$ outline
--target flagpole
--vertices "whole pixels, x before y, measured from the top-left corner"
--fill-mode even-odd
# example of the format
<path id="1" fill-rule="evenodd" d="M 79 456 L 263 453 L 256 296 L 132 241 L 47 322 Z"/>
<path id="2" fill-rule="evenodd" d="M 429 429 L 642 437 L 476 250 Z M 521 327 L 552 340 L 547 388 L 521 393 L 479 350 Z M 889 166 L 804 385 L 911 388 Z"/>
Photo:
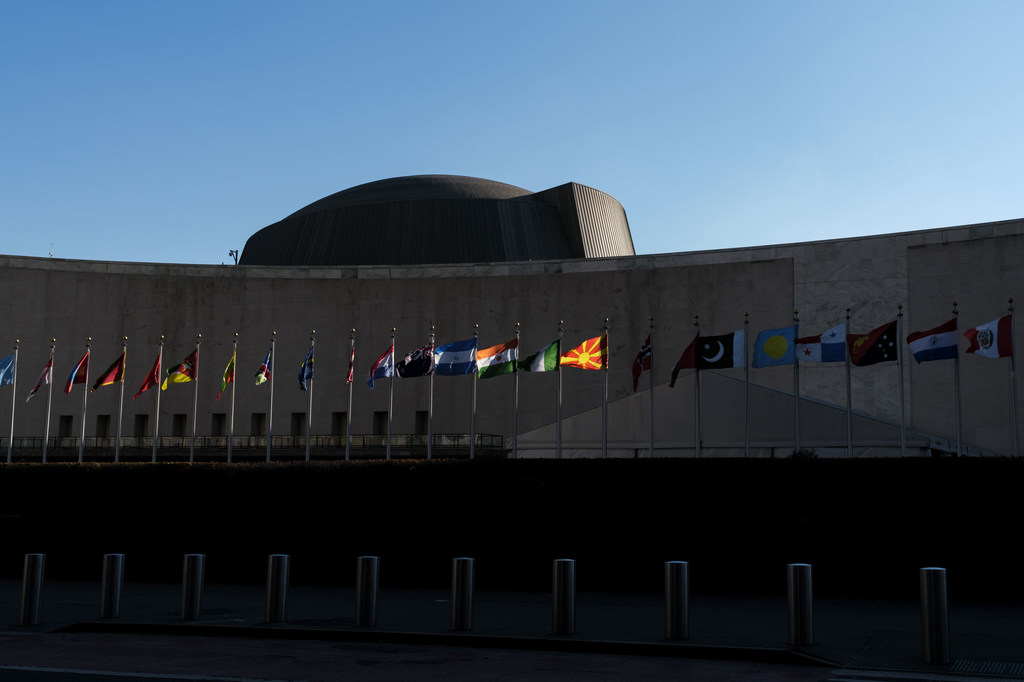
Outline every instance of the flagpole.
<path id="1" fill-rule="evenodd" d="M 957 456 L 963 456 L 961 413 L 960 384 L 959 361 L 959 351 L 954 357 L 954 391 L 956 418 Z M 956 321 L 956 338 L 959 338 L 957 301 L 953 301 L 953 314 Z"/>
<path id="2" fill-rule="evenodd" d="M 87 397 L 89 390 L 89 357 L 90 353 L 91 337 L 87 337 L 86 348 L 86 357 L 85 378 L 82 403 L 82 407 L 80 429 L 80 436 L 78 458 L 79 463 L 83 462 L 85 436 L 85 429 L 87 402 Z"/>
<path id="3" fill-rule="evenodd" d="M 557 340 L 557 356 L 556 360 L 557 378 L 557 396 L 556 419 L 556 459 L 562 459 L 562 422 L 561 418 L 562 398 L 562 372 L 560 359 L 561 349 L 561 341 L 563 333 L 563 320 L 559 320 Z"/>
<path id="4" fill-rule="evenodd" d="M 902 330 L 902 304 L 898 305 L 896 344 L 897 350 L 898 380 L 899 384 L 900 420 L 900 431 L 901 457 L 906 457 L 905 400 L 904 375 L 902 343 L 898 342 L 903 339 Z"/>
<path id="5" fill-rule="evenodd" d="M 12 371 L 12 405 L 11 412 L 10 433 L 7 456 L 7 463 L 12 463 L 14 429 L 16 401 L 16 385 L 19 343 L 19 339 L 15 339 L 14 352 L 14 359 Z"/>
<path id="6" fill-rule="evenodd" d="M 701 386 L 701 371 L 699 367 L 696 367 L 695 372 L 695 458 L 701 458 L 701 399 L 702 395 Z M 697 346 L 694 351 L 699 351 L 699 341 L 700 331 L 699 316 L 695 314 L 694 316 L 697 339 Z"/>
<path id="7" fill-rule="evenodd" d="M 846 413 L 847 447 L 848 458 L 852 459 L 853 455 L 852 446 L 852 403 L 851 380 L 851 365 L 848 340 L 844 337 L 845 376 L 846 374 Z M 848 337 L 850 332 L 850 308 L 846 307 L 846 337 Z"/>
<path id="8" fill-rule="evenodd" d="M 513 425 L 513 442 L 512 455 L 513 459 L 517 459 L 518 455 L 518 428 L 519 406 L 519 366 L 518 362 L 519 356 L 520 326 L 520 322 L 515 322 L 516 346 L 514 352 L 514 381 L 513 394 L 514 412 Z"/>
<path id="9" fill-rule="evenodd" d="M 434 368 L 435 356 L 434 352 L 435 332 L 435 327 L 432 323 L 429 333 L 431 353 L 431 370 L 429 375 L 428 392 L 428 423 L 427 456 L 428 461 L 432 459 L 433 423 L 433 405 L 434 383 Z"/>
<path id="10" fill-rule="evenodd" d="M 472 400 L 471 427 L 470 456 L 471 461 L 475 456 L 475 444 L 476 432 L 475 428 L 477 405 L 477 387 L 478 373 L 474 371 L 473 379 Z M 478 324 L 474 324 L 474 338 L 475 342 L 474 347 L 478 349 Z M 474 366 L 475 364 L 475 354 L 476 350 L 474 350 Z"/>
<path id="11" fill-rule="evenodd" d="M 609 362 L 605 359 L 604 366 L 604 381 L 603 394 L 602 417 L 602 458 L 607 458 L 608 428 L 608 390 L 609 386 L 608 375 L 608 368 Z M 604 335 L 607 343 L 608 332 L 609 328 L 609 318 L 604 318 Z"/>
<path id="12" fill-rule="evenodd" d="M 653 459 L 654 455 L 655 414 L 654 379 L 654 354 L 653 350 L 654 344 L 654 338 L 653 334 L 654 326 L 654 317 L 651 315 L 649 325 L 650 349 L 651 366 L 649 373 L 649 404 L 650 409 L 649 440 L 649 457 Z"/>
<path id="13" fill-rule="evenodd" d="M 1010 317 L 1010 341 L 1011 345 L 1010 364 L 1010 383 L 1011 405 L 1012 449 L 1012 456 L 1019 457 L 1017 395 L 1015 375 L 1015 358 L 1013 346 L 1014 323 L 1013 320 L 1013 300 L 1011 297 L 1008 302 L 1008 313 Z M 12 409 L 12 440 L 13 438 L 13 407 Z"/>
<path id="14" fill-rule="evenodd" d="M 190 463 L 194 462 L 197 409 L 198 395 L 199 371 L 199 352 L 201 341 L 201 333 L 197 333 L 196 342 L 196 364 L 194 368 L 194 384 L 193 407 L 191 425 L 190 456 Z"/>
<path id="15" fill-rule="evenodd" d="M 750 458 L 750 422 L 749 389 L 750 385 L 749 376 L 749 367 L 750 363 L 745 360 L 748 354 L 747 345 L 750 337 L 749 330 L 749 313 L 744 312 L 744 360 L 745 389 L 744 400 L 745 422 L 745 457 Z"/>
<path id="16" fill-rule="evenodd" d="M 391 362 L 392 372 L 389 378 L 389 401 L 386 450 L 386 460 L 391 460 L 391 455 L 392 425 L 393 393 L 395 369 L 394 357 L 395 339 L 396 328 L 392 328 L 391 333 Z"/>
<path id="17" fill-rule="evenodd" d="M 162 354 L 164 342 L 164 335 L 160 336 L 158 355 L 157 368 L 156 402 L 152 449 L 152 461 L 154 464 L 157 460 L 157 448 L 159 436 L 160 400 L 160 395 L 162 391 L 160 380 L 162 373 Z"/>
<path id="18" fill-rule="evenodd" d="M 42 454 L 42 462 L 47 463 L 47 453 L 50 422 L 50 416 L 52 400 L 52 388 L 54 380 L 52 363 L 54 358 L 55 338 L 51 338 L 50 371 L 49 375 L 47 403 L 44 432 L 44 436 Z"/>
<path id="19" fill-rule="evenodd" d="M 115 463 L 119 463 L 119 455 L 121 442 L 123 410 L 124 386 L 124 375 L 126 372 L 126 358 L 127 336 L 123 336 L 122 342 L 123 350 L 120 387 L 119 400 L 119 406 L 116 437 L 115 444 Z"/>
<path id="20" fill-rule="evenodd" d="M 276 371 L 273 367 L 276 357 L 276 331 L 272 331 L 272 345 L 270 355 L 269 372 L 270 376 L 269 395 L 269 407 L 266 434 L 266 444 L 267 450 L 266 461 L 271 462 L 272 432 L 273 417 L 274 375 Z"/>
<path id="21" fill-rule="evenodd" d="M 352 406 L 354 380 L 348 380 L 348 407 L 346 415 L 346 444 L 345 459 L 347 462 L 350 458 L 351 442 Z M 350 328 L 350 366 L 349 364 L 350 376 L 354 371 L 354 340 L 355 328 Z"/>
<path id="22" fill-rule="evenodd" d="M 312 398 L 314 377 L 310 376 L 307 380 L 307 422 L 305 452 L 305 461 L 310 461 L 312 410 Z M 310 336 L 311 346 L 310 353 L 315 353 L 315 330 L 311 330 L 311 338 Z M 310 368 L 303 368 L 303 374 Z M 315 373 L 315 356 L 313 361 Z"/>
<path id="23" fill-rule="evenodd" d="M 801 449 L 800 410 L 800 394 L 799 371 L 799 363 L 794 360 L 794 417 L 795 453 L 799 454 Z M 793 316 L 794 332 L 794 339 L 799 337 L 799 325 L 798 310 L 794 310 Z"/>
<path id="24" fill-rule="evenodd" d="M 232 463 L 233 428 L 235 404 L 235 375 L 237 368 L 237 346 L 238 332 L 234 332 L 232 361 L 234 364 L 231 371 L 231 400 L 229 408 L 229 429 L 227 448 L 227 462 Z"/>

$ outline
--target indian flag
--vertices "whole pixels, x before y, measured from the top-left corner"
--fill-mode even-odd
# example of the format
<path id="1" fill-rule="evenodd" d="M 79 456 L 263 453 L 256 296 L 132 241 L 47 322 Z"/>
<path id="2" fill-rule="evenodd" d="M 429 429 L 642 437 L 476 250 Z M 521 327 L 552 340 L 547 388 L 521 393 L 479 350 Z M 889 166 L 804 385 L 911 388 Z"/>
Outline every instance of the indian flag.
<path id="1" fill-rule="evenodd" d="M 479 378 L 482 379 L 515 372 L 518 358 L 518 338 L 478 351 L 476 357 Z"/>
<path id="2" fill-rule="evenodd" d="M 559 356 L 560 348 L 559 341 L 555 341 L 542 348 L 541 350 L 527 358 L 524 362 L 520 363 L 521 368 L 526 371 L 535 372 L 544 372 L 557 370 L 559 366 Z"/>

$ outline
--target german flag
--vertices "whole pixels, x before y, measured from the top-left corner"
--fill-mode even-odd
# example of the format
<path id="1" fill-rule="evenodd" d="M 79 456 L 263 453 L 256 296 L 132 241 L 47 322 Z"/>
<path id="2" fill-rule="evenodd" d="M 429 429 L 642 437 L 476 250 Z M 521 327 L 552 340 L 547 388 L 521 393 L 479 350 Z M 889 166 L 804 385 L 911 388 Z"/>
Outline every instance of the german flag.
<path id="1" fill-rule="evenodd" d="M 608 334 L 587 340 L 560 357 L 560 365 L 589 370 L 597 370 L 608 369 Z"/>

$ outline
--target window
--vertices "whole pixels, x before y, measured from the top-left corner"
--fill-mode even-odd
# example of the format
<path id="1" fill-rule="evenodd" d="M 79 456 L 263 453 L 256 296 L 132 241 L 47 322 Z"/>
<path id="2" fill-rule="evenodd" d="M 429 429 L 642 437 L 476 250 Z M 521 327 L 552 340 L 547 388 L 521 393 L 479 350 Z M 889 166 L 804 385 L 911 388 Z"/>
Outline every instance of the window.
<path id="1" fill-rule="evenodd" d="M 111 436 L 111 432 L 110 428 L 111 422 L 111 416 L 107 414 L 96 415 L 96 429 L 95 436 L 98 438 L 105 438 Z"/>
<path id="2" fill-rule="evenodd" d="M 262 436 L 266 435 L 266 417 L 265 413 L 251 413 L 250 431 L 250 435 L 255 436 Z"/>
<path id="3" fill-rule="evenodd" d="M 306 413 L 300 412 L 300 413 L 291 413 L 291 435 L 294 437 L 306 435 Z"/>
<path id="4" fill-rule="evenodd" d="M 171 435 L 175 437 L 182 437 L 186 435 L 186 431 L 188 415 L 186 414 L 172 414 L 172 424 Z"/>
<path id="5" fill-rule="evenodd" d="M 388 427 L 388 411 L 375 411 L 373 414 L 373 435 L 386 435 Z"/>
<path id="6" fill-rule="evenodd" d="M 334 412 L 332 415 L 332 436 L 343 436 L 347 434 L 347 412 Z"/>
<path id="7" fill-rule="evenodd" d="M 134 422 L 133 433 L 134 437 L 139 438 L 150 436 L 148 424 L 149 420 L 149 414 L 134 414 Z"/>
<path id="8" fill-rule="evenodd" d="M 211 416 L 211 436 L 219 437 L 227 435 L 227 421 L 225 413 L 213 413 Z"/>
<path id="9" fill-rule="evenodd" d="M 67 438 L 72 437 L 72 432 L 74 419 L 73 415 L 59 415 L 58 432 L 57 434 L 59 438 Z"/>

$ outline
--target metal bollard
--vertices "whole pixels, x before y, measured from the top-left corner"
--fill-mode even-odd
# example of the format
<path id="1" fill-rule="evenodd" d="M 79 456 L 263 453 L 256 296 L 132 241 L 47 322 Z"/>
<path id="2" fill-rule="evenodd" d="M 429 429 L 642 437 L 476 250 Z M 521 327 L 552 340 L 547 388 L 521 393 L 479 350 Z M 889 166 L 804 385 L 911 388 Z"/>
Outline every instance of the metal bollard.
<path id="1" fill-rule="evenodd" d="M 201 613 L 201 607 L 205 570 L 205 554 L 186 554 L 184 559 L 182 589 L 181 620 L 199 620 Z"/>
<path id="2" fill-rule="evenodd" d="M 451 609 L 450 630 L 459 631 L 471 630 L 473 626 L 473 609 L 475 560 L 471 558 L 453 558 L 452 563 Z"/>
<path id="3" fill-rule="evenodd" d="M 23 580 L 19 623 L 19 627 L 31 627 L 39 624 L 42 602 L 42 593 L 45 558 L 45 554 L 25 554 L 24 561 Z"/>
<path id="4" fill-rule="evenodd" d="M 552 634 L 559 635 L 570 635 L 575 634 L 575 560 L 569 559 L 558 559 L 553 562 L 553 617 Z"/>
<path id="5" fill-rule="evenodd" d="M 788 623 L 789 645 L 808 646 L 813 644 L 813 603 L 812 566 L 808 564 L 787 564 L 788 608 Z"/>
<path id="6" fill-rule="evenodd" d="M 947 592 L 946 585 L 946 569 L 934 567 L 920 568 L 920 586 L 922 621 L 923 649 L 925 663 L 930 664 L 947 665 L 950 660 Z"/>
<path id="7" fill-rule="evenodd" d="M 121 602 L 123 586 L 123 576 L 124 554 L 106 554 L 103 558 L 101 585 L 100 619 L 118 618 L 121 614 Z"/>
<path id="8" fill-rule="evenodd" d="M 266 606 L 266 623 L 273 623 L 287 622 L 287 596 L 289 581 L 290 556 L 283 554 L 273 554 L 268 557 L 267 595 Z"/>
<path id="9" fill-rule="evenodd" d="M 689 638 L 689 587 L 688 562 L 682 561 L 666 561 L 665 566 L 665 638 L 669 640 L 684 640 Z"/>
<path id="10" fill-rule="evenodd" d="M 362 556 L 358 558 L 357 565 L 356 601 L 355 610 L 355 626 L 360 627 L 371 627 L 376 625 L 376 618 L 378 590 L 379 557 L 373 556 Z"/>

